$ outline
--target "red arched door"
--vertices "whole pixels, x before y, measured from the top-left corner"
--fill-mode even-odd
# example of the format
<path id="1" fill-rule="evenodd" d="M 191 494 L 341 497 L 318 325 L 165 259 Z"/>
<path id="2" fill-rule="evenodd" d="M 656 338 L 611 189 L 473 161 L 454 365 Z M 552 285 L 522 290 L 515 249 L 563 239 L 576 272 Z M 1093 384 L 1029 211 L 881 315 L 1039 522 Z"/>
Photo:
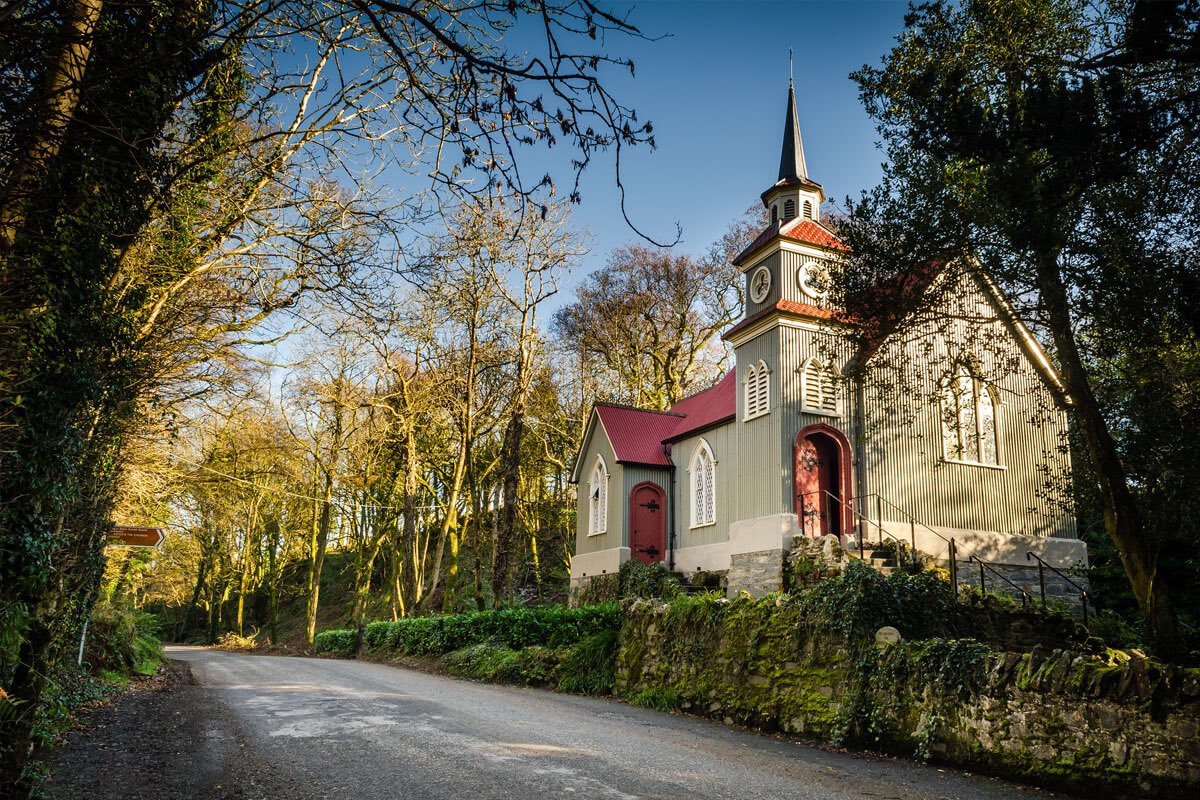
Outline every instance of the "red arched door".
<path id="1" fill-rule="evenodd" d="M 652 482 L 644 482 L 635 486 L 630 494 L 629 512 L 630 516 L 629 539 L 632 557 L 644 563 L 652 563 L 664 560 L 666 547 L 665 496 L 661 487 Z"/>
<path id="2" fill-rule="evenodd" d="M 849 532 L 850 515 L 846 513 L 851 499 L 849 445 L 843 434 L 830 426 L 822 424 L 806 427 L 797 437 L 794 454 L 795 510 L 806 536 L 815 537 L 831 534 L 840 536 Z"/>

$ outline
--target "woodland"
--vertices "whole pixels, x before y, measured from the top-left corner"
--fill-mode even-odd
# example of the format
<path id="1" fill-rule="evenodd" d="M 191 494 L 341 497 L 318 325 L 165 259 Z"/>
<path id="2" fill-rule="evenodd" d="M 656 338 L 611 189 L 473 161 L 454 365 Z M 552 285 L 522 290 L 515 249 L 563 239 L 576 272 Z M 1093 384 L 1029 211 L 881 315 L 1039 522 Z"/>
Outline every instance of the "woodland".
<path id="1" fill-rule="evenodd" d="M 590 248 L 570 217 L 582 173 L 598 160 L 619 168 L 623 150 L 654 146 L 653 127 L 608 90 L 604 76 L 635 69 L 620 53 L 622 39 L 644 35 L 629 18 L 587 0 L 142 2 L 41 0 L 0 9 L 0 623 L 0 785 L 26 786 L 29 745 L 61 698 L 84 623 L 125 636 L 215 643 L 226 637 L 307 647 L 324 627 L 362 631 L 375 620 L 563 602 L 575 525 L 570 469 L 591 402 L 600 399 L 660 409 L 711 384 L 730 364 L 718 334 L 741 312 L 740 279 L 729 261 L 765 222 L 753 208 L 699 255 L 685 255 L 630 225 L 630 243 L 559 297 L 564 279 Z M 1200 457 L 1200 266 L 1197 261 L 1200 10 L 1196 2 L 989 1 L 913 6 L 896 49 L 854 76 L 887 154 L 885 181 L 832 222 L 853 250 L 836 275 L 836 292 L 868 339 L 919 319 L 930 261 L 969 257 L 983 262 L 1051 353 L 1071 392 L 1076 508 L 1092 554 L 1095 598 L 1128 637 L 1166 657 L 1185 656 L 1196 643 Z M 160 551 L 104 550 L 112 524 L 164 526 L 170 534 Z M 546 147 L 571 154 L 562 174 L 529 176 L 521 156 Z"/>

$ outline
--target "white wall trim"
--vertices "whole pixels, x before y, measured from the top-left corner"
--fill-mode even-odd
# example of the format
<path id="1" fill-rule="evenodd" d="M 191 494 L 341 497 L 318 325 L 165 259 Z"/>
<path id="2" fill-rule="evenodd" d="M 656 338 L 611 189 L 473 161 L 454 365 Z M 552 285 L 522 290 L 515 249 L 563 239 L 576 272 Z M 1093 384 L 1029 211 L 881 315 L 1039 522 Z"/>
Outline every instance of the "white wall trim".
<path id="1" fill-rule="evenodd" d="M 676 570 L 685 574 L 691 575 L 698 571 L 720 571 L 729 569 L 731 563 L 729 542 L 721 542 L 712 544 L 676 549 L 673 555 Z"/>
<path id="2" fill-rule="evenodd" d="M 972 553 L 985 562 L 1036 569 L 1037 561 L 1026 558 L 1026 552 L 1033 552 L 1057 569 L 1086 568 L 1088 564 L 1087 545 L 1081 540 L 1025 535 L 1001 532 L 930 526 L 936 532 L 946 539 L 954 538 L 959 560 L 964 562 Z M 947 543 L 920 525 L 915 526 L 916 548 L 943 563 L 947 561 Z M 888 533 L 906 543 L 915 534 L 909 522 L 884 519 L 883 526 Z"/>
<path id="3" fill-rule="evenodd" d="M 796 515 L 783 513 L 737 521 L 730 526 L 729 537 L 729 551 L 731 555 L 772 550 L 788 550 L 793 536 L 801 533 Z"/>
<path id="4" fill-rule="evenodd" d="M 619 547 L 588 553 L 576 554 L 571 558 L 570 576 L 572 580 L 585 577 L 591 577 L 604 574 L 613 574 L 618 572 L 621 564 L 630 559 L 631 552 L 629 547 Z"/>

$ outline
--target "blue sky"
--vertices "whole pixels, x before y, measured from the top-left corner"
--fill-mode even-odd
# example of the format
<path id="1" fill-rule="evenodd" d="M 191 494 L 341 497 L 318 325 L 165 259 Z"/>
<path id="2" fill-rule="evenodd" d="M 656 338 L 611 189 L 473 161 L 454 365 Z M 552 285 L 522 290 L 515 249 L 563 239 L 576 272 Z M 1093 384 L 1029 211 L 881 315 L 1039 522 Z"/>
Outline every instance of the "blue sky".
<path id="1" fill-rule="evenodd" d="M 632 5 L 631 19 L 649 35 L 668 35 L 657 42 L 620 43 L 637 63 L 636 79 L 612 83 L 621 97 L 654 123 L 657 151 L 640 148 L 626 154 L 623 173 L 631 219 L 651 236 L 673 238 L 676 220 L 683 226 L 682 250 L 699 253 L 775 179 L 782 137 L 788 77 L 788 49 L 793 48 L 798 109 L 810 177 L 823 184 L 830 199 L 840 201 L 878 183 L 882 154 L 875 148 L 876 134 L 848 74 L 866 63 L 877 64 L 895 42 L 908 4 L 892 0 L 756 1 L 743 2 L 644 0 Z M 583 202 L 574 209 L 575 223 L 594 232 L 594 247 L 570 283 L 603 264 L 607 251 L 635 238 L 621 219 L 611 159 L 594 162 L 582 184 Z"/>

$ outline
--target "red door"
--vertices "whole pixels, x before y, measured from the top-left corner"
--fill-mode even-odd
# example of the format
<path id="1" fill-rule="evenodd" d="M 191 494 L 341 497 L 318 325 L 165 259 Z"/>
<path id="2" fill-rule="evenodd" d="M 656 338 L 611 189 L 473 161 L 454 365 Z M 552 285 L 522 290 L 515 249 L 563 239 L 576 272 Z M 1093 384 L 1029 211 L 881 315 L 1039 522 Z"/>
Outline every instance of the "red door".
<path id="1" fill-rule="evenodd" d="M 798 438 L 795 450 L 794 472 L 796 495 L 795 508 L 805 535 L 811 537 L 842 533 L 842 469 L 839 443 L 824 433 L 815 432 Z"/>
<path id="2" fill-rule="evenodd" d="M 630 545 L 632 557 L 644 563 L 651 563 L 662 561 L 665 556 L 666 542 L 665 506 L 664 493 L 661 487 L 652 482 L 643 482 L 634 487 L 630 496 Z"/>

